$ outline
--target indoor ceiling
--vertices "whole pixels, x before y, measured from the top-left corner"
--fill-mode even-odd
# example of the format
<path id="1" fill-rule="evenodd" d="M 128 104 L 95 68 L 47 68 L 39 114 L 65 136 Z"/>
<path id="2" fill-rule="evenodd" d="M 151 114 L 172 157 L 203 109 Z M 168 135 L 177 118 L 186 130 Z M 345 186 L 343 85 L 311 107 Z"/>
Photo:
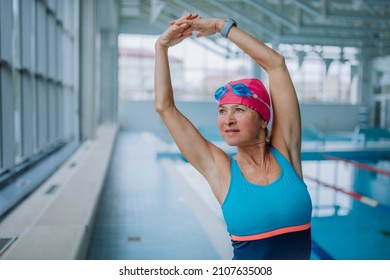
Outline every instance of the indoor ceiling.
<path id="1" fill-rule="evenodd" d="M 287 43 L 292 44 L 351 47 L 357 47 L 365 54 L 375 56 L 390 54 L 390 0 L 340 0 L 336 1 L 320 0 L 179 0 L 119 0 L 120 10 L 120 24 L 137 20 L 140 22 L 144 21 L 159 30 L 166 27 L 169 21 L 177 18 L 189 12 L 197 13 L 204 17 L 218 17 L 235 19 L 240 27 L 267 42 L 277 44 Z M 209 38 L 216 42 L 220 40 L 215 38 Z"/>

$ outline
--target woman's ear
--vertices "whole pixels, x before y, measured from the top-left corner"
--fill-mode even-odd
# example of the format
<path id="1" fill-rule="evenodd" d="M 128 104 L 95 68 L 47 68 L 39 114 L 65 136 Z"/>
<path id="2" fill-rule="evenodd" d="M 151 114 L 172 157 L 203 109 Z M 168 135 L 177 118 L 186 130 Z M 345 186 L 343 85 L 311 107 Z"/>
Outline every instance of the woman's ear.
<path id="1" fill-rule="evenodd" d="M 261 127 L 265 129 L 266 128 L 267 128 L 268 123 L 263 119 L 261 119 Z"/>

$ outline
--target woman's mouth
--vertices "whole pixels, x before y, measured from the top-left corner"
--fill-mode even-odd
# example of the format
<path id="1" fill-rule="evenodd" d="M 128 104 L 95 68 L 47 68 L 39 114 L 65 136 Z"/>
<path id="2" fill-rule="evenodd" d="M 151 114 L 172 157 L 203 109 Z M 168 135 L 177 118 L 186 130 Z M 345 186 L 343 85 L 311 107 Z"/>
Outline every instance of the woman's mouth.
<path id="1" fill-rule="evenodd" d="M 229 135 L 234 134 L 239 132 L 239 130 L 237 129 L 228 129 L 224 131 L 226 132 L 225 133 Z"/>

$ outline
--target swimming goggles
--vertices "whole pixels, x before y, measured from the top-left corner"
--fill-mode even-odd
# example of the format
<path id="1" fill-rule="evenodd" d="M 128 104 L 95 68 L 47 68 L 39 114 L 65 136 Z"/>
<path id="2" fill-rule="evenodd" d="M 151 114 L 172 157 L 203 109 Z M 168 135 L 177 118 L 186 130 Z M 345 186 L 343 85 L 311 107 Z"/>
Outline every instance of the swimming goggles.
<path id="1" fill-rule="evenodd" d="M 251 90 L 244 84 L 239 83 L 237 84 L 229 84 L 222 86 L 216 90 L 214 96 L 217 101 L 219 101 L 225 96 L 227 92 L 227 87 L 225 86 L 230 86 L 231 89 L 233 93 L 234 94 L 241 97 L 248 97 L 252 96 L 254 98 L 258 100 L 269 108 L 270 106 L 261 98 L 256 94 L 251 92 Z"/>

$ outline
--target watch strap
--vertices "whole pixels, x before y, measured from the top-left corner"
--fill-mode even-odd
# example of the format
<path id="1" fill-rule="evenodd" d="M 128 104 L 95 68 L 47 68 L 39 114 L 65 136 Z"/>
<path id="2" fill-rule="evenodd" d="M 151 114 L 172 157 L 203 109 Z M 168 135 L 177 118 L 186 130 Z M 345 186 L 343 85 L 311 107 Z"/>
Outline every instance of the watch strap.
<path id="1" fill-rule="evenodd" d="M 230 30 L 232 27 L 233 26 L 237 26 L 237 22 L 235 20 L 231 19 L 226 19 L 226 22 L 220 33 L 222 34 L 220 35 L 226 38 L 228 37 L 228 34 Z"/>

